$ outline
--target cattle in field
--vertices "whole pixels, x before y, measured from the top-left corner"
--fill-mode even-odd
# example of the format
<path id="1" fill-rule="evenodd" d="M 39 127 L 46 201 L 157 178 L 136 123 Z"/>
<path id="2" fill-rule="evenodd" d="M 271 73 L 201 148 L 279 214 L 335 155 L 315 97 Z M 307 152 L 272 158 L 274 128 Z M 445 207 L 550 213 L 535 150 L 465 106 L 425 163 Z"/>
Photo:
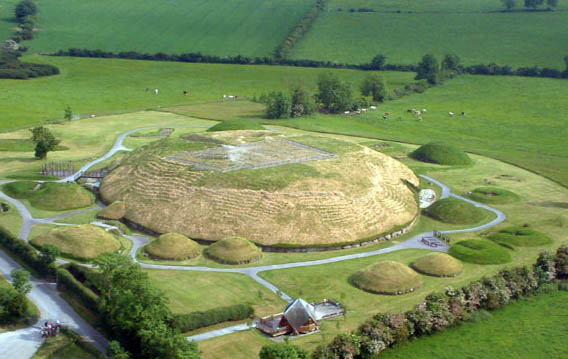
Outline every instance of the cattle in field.
<path id="1" fill-rule="evenodd" d="M 453 112 L 449 112 L 449 116 L 454 116 L 455 114 Z"/>
<path id="2" fill-rule="evenodd" d="M 371 111 L 372 110 L 376 110 L 378 108 L 375 106 L 370 106 Z"/>

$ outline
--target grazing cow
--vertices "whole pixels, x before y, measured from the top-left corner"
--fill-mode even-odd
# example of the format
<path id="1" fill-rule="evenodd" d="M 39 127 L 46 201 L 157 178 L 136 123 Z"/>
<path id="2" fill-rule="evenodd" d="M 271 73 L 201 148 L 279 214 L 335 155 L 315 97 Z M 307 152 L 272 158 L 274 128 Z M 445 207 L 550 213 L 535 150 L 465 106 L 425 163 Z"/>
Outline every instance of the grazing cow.
<path id="1" fill-rule="evenodd" d="M 421 112 L 417 110 L 415 111 L 414 112 L 415 115 L 420 115 L 421 113 Z"/>
<path id="2" fill-rule="evenodd" d="M 189 95 L 189 92 L 187 90 L 183 90 L 183 94 L 185 95 Z"/>
<path id="3" fill-rule="evenodd" d="M 367 109 L 365 108 L 360 110 L 362 111 L 360 112 L 367 112 Z"/>
<path id="4" fill-rule="evenodd" d="M 461 112 L 461 115 L 464 116 L 465 116 L 465 112 Z"/>
<path id="5" fill-rule="evenodd" d="M 454 116 L 455 114 L 453 112 L 449 112 L 449 116 Z"/>
<path id="6" fill-rule="evenodd" d="M 407 109 L 408 114 L 409 113 L 413 112 L 413 110 L 411 109 Z"/>
<path id="7" fill-rule="evenodd" d="M 233 99 L 236 97 L 232 95 L 229 95 L 228 98 L 232 100 Z"/>
<path id="8" fill-rule="evenodd" d="M 427 113 L 427 110 L 426 109 L 422 109 L 422 113 Z"/>
<path id="9" fill-rule="evenodd" d="M 349 115 L 350 113 L 350 111 L 345 111 L 344 113 L 345 115 Z"/>
<path id="10" fill-rule="evenodd" d="M 371 111 L 372 110 L 376 110 L 378 108 L 375 106 L 370 106 Z"/>
<path id="11" fill-rule="evenodd" d="M 385 115 L 388 116 L 390 115 L 390 112 L 385 112 Z"/>
<path id="12" fill-rule="evenodd" d="M 156 87 L 156 89 L 154 91 L 157 96 L 159 92 L 159 91 Z"/>
<path id="13" fill-rule="evenodd" d="M 147 89 L 144 91 L 149 92 L 149 88 L 145 88 Z"/>
<path id="14" fill-rule="evenodd" d="M 227 97 L 227 95 L 223 95 L 223 98 L 221 99 L 225 100 Z"/>

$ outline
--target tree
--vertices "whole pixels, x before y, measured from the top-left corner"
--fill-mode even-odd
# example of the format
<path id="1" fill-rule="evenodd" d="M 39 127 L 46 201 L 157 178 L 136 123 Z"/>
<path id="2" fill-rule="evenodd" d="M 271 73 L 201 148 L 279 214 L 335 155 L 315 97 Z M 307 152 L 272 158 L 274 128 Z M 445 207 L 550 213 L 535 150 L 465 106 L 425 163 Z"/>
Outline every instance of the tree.
<path id="1" fill-rule="evenodd" d="M 16 291 L 24 295 L 30 292 L 32 288 L 32 284 L 29 283 L 30 279 L 30 274 L 28 271 L 21 269 L 16 269 L 11 272 L 12 280 L 12 284 Z"/>
<path id="2" fill-rule="evenodd" d="M 15 10 L 15 14 L 16 18 L 21 19 L 22 19 L 28 16 L 34 16 L 37 12 L 37 8 L 36 4 L 32 1 L 28 0 L 24 0 L 17 4 Z"/>
<path id="3" fill-rule="evenodd" d="M 506 10 L 511 10 L 516 7 L 516 0 L 502 0 L 503 5 L 505 6 Z"/>
<path id="4" fill-rule="evenodd" d="M 568 279 L 568 246 L 565 246 L 558 248 L 555 258 L 555 268 L 557 277 L 561 279 Z"/>
<path id="5" fill-rule="evenodd" d="M 336 113 L 347 110 L 352 108 L 354 100 L 353 99 L 353 92 L 351 84 L 342 81 L 335 75 L 329 72 L 325 72 L 320 75 L 318 81 L 318 91 L 315 96 L 317 102 L 321 104 L 324 110 L 332 113 Z"/>
<path id="6" fill-rule="evenodd" d="M 547 4 L 548 8 L 556 8 L 558 4 L 558 0 L 547 0 Z"/>
<path id="7" fill-rule="evenodd" d="M 431 54 L 426 54 L 428 55 L 424 55 L 421 61 L 418 65 L 417 74 L 415 78 L 416 80 L 425 79 L 431 84 L 435 85 L 440 82 L 440 70 L 437 59 Z"/>
<path id="8" fill-rule="evenodd" d="M 129 353 L 123 349 L 119 342 L 115 341 L 110 341 L 107 350 L 107 356 L 112 359 L 130 359 L 131 357 Z"/>
<path id="9" fill-rule="evenodd" d="M 43 245 L 40 250 L 40 262 L 43 268 L 44 274 L 48 274 L 48 269 L 60 254 L 60 252 L 58 248 L 52 245 L 47 244 L 49 245 Z"/>
<path id="10" fill-rule="evenodd" d="M 461 62 L 460 64 L 461 60 L 456 54 L 446 54 L 442 62 L 441 67 L 442 71 L 448 71 L 459 72 L 460 70 Z"/>
<path id="11" fill-rule="evenodd" d="M 295 85 L 291 90 L 292 111 L 291 113 L 292 117 L 299 117 L 299 116 L 312 114 L 315 110 L 316 106 L 311 95 L 300 85 Z"/>
<path id="12" fill-rule="evenodd" d="M 525 0 L 525 6 L 526 8 L 530 8 L 535 9 L 540 6 L 543 5 L 544 1 L 545 0 Z"/>
<path id="13" fill-rule="evenodd" d="M 383 102 L 387 96 L 388 92 L 386 84 L 384 80 L 380 75 L 375 73 L 372 73 L 366 77 L 360 87 L 361 93 L 365 96 L 372 96 L 373 100 L 379 102 Z"/>
<path id="14" fill-rule="evenodd" d="M 27 303 L 25 295 L 21 293 L 18 293 L 12 297 L 12 299 L 9 304 L 8 308 L 11 316 L 19 318 L 24 317 L 26 313 L 27 309 Z"/>
<path id="15" fill-rule="evenodd" d="M 274 119 L 286 118 L 290 117 L 292 110 L 292 101 L 289 95 L 281 91 L 273 91 L 263 98 L 267 107 L 266 108 L 266 114 L 267 118 Z"/>
<path id="16" fill-rule="evenodd" d="M 73 116 L 72 110 L 71 110 L 70 106 L 67 106 L 65 109 L 64 113 L 64 117 L 67 121 L 71 121 Z"/>
<path id="17" fill-rule="evenodd" d="M 287 343 L 277 343 L 263 346 L 259 354 L 259 359 L 308 359 L 308 352 L 298 346 Z"/>
<path id="18" fill-rule="evenodd" d="M 39 126 L 32 129 L 30 131 L 32 134 L 31 140 L 36 144 L 35 149 L 35 157 L 39 159 L 45 159 L 48 152 L 54 150 L 56 146 L 60 143 L 60 140 L 56 139 L 49 129 L 43 126 Z"/>
<path id="19" fill-rule="evenodd" d="M 535 274 L 540 283 L 548 283 L 553 281 L 556 277 L 555 258 L 553 254 L 549 251 L 545 251 L 540 253 L 535 264 L 533 265 Z"/>
<path id="20" fill-rule="evenodd" d="M 369 67 L 372 69 L 377 70 L 382 70 L 384 67 L 386 60 L 386 56 L 385 56 L 381 54 L 377 54 L 372 60 Z"/>

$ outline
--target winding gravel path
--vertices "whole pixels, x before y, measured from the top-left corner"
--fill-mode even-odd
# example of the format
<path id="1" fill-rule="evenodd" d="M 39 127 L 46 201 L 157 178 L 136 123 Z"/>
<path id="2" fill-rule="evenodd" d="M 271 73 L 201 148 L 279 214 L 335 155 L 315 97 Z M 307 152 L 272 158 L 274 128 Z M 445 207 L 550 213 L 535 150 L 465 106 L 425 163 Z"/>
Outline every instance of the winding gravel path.
<path id="1" fill-rule="evenodd" d="M 136 257 L 138 250 L 148 242 L 149 238 L 142 236 L 130 236 L 123 233 L 126 238 L 132 240 L 133 244 L 130 254 L 134 261 L 144 268 L 151 269 L 176 270 L 230 273 L 240 273 L 248 276 L 285 300 L 290 302 L 294 299 L 271 283 L 260 277 L 259 272 L 329 264 L 343 261 L 369 257 L 405 249 L 424 249 L 447 252 L 449 248 L 446 244 L 438 241 L 438 247 L 431 247 L 420 242 L 424 237 L 434 241 L 433 232 L 426 232 L 417 235 L 406 241 L 387 248 L 366 252 L 353 254 L 318 260 L 272 265 L 241 268 L 220 268 L 200 266 L 181 266 L 150 264 L 139 262 Z M 90 340 L 101 349 L 106 347 L 107 341 L 73 311 L 66 302 L 61 299 L 51 284 L 34 280 L 34 289 L 30 297 L 42 310 L 42 318 L 67 318 L 63 322 Z M 37 224 L 69 225 L 55 222 L 55 221 L 85 212 L 103 208 L 102 204 L 98 203 L 97 207 L 68 213 L 54 217 L 38 219 L 34 218 L 29 211 L 21 202 L 6 195 L 0 191 L 0 198 L 9 202 L 17 208 L 21 215 L 23 222 L 19 238 L 27 241 L 32 227 Z M 452 193 L 448 186 L 426 175 L 419 175 L 423 178 L 441 187 L 442 191 L 440 198 L 454 197 L 495 213 L 496 217 L 493 221 L 477 227 L 453 230 L 441 231 L 445 234 L 474 232 L 486 229 L 503 222 L 506 218 L 504 213 L 489 206 L 473 201 Z M 21 358 L 29 358 L 33 348 L 37 349 L 39 342 L 31 337 L 29 328 L 21 331 L 0 334 L 0 348 L 6 348 L 5 344 L 15 340 L 22 349 L 16 357 Z M 64 182 L 73 181 L 78 178 L 91 167 L 111 157 L 119 151 L 131 151 L 122 145 L 124 140 L 128 135 L 138 131 L 155 127 L 144 127 L 128 131 L 119 136 L 110 151 L 103 156 L 85 165 L 76 173 L 59 181 Z M 232 327 L 205 333 L 188 338 L 188 340 L 199 340 L 208 339 L 234 332 L 248 329 L 250 325 L 244 324 Z M 8 273 L 18 265 L 10 262 L 4 253 L 0 251 L 0 272 Z M 109 228 L 119 228 L 96 221 L 91 224 Z M 12 181 L 0 181 L 1 185 Z M 6 357 L 2 353 L 0 349 L 0 358 Z"/>

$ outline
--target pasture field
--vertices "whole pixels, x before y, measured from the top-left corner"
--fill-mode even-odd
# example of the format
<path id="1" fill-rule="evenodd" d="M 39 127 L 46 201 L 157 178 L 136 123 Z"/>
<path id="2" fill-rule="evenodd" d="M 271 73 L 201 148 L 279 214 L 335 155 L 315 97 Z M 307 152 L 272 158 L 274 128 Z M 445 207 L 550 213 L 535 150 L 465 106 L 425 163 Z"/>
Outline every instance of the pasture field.
<path id="1" fill-rule="evenodd" d="M 16 236 L 18 235 L 21 228 L 22 223 L 22 219 L 17 210 L 13 205 L 5 202 L 8 205 L 9 209 L 7 212 L 0 212 L 0 227 L 4 228 L 13 235 Z"/>
<path id="2" fill-rule="evenodd" d="M 525 299 L 508 305 L 503 309 L 477 316 L 477 320 L 465 323 L 455 328 L 429 336 L 425 336 L 381 353 L 380 358 L 391 359 L 413 358 L 417 359 L 436 358 L 442 359 L 461 358 L 494 359 L 516 358 L 531 359 L 541 358 L 560 359 L 568 356 L 568 347 L 566 343 L 568 339 L 568 307 L 566 303 L 568 299 L 568 291 L 554 291 Z"/>
<path id="3" fill-rule="evenodd" d="M 327 11 L 321 14 L 314 24 L 311 31 L 297 44 L 291 58 L 322 60 L 340 63 L 368 63 L 377 54 L 385 55 L 389 64 L 416 64 L 424 54 L 431 53 L 440 58 L 449 53 L 457 54 L 465 65 L 495 63 L 516 67 L 535 66 L 563 69 L 566 44 L 564 33 L 568 15 L 563 4 L 563 11 L 547 12 L 524 12 L 504 13 L 499 11 L 503 9 L 500 1 L 491 2 L 436 0 L 416 2 L 406 1 L 402 3 L 383 0 L 379 1 L 358 1 L 359 7 L 348 0 L 331 1 Z M 378 12 L 352 13 L 345 10 L 351 8 L 370 7 Z M 342 12 L 336 10 L 343 6 Z"/>
<path id="4" fill-rule="evenodd" d="M 154 284 L 167 293 L 172 311 L 177 314 L 183 314 L 198 311 L 202 311 L 220 307 L 243 303 L 250 303 L 254 308 L 257 316 L 264 316 L 280 312 L 286 307 L 286 302 L 281 299 L 264 287 L 257 283 L 252 279 L 242 274 L 232 273 L 215 273 L 168 270 L 145 270 Z"/>
<path id="5" fill-rule="evenodd" d="M 221 56 L 237 55 L 254 56 L 271 56 L 276 48 L 286 37 L 296 24 L 312 6 L 314 0 L 270 0 L 266 1 L 250 0 L 210 0 L 206 1 L 192 0 L 128 0 L 124 1 L 102 0 L 91 2 L 69 0 L 43 1 L 38 8 L 38 22 L 41 30 L 29 44 L 33 52 L 47 53 L 72 47 L 79 48 L 99 49 L 118 52 L 125 51 L 178 53 L 197 52 Z"/>
<path id="6" fill-rule="evenodd" d="M 19 24 L 15 21 L 14 12 L 15 7 L 19 0 L 0 0 L 0 42 L 3 42 L 8 39 L 12 37 L 14 33 L 14 28 Z"/>
<path id="7" fill-rule="evenodd" d="M 235 95 L 242 98 L 257 96 L 270 91 L 287 89 L 291 84 L 303 82 L 307 88 L 315 88 L 318 76 L 324 69 L 266 66 L 221 65 L 217 64 L 195 64 L 109 59 L 89 59 L 28 56 L 23 61 L 52 64 L 60 68 L 61 75 L 21 81 L 0 79 L 0 88 L 9 88 L 10 91 L 0 91 L 0 132 L 18 128 L 29 127 L 47 120 L 63 120 L 65 106 L 69 105 L 75 115 L 105 114 L 127 112 L 175 105 L 220 101 L 223 95 Z M 387 71 L 384 75 L 390 88 L 400 87 L 411 82 L 415 74 Z M 368 73 L 354 70 L 334 70 L 333 72 L 343 79 L 358 85 Z M 183 96 L 183 89 L 191 93 L 187 96 Z M 160 90 L 157 96 L 153 91 L 156 87 Z"/>

